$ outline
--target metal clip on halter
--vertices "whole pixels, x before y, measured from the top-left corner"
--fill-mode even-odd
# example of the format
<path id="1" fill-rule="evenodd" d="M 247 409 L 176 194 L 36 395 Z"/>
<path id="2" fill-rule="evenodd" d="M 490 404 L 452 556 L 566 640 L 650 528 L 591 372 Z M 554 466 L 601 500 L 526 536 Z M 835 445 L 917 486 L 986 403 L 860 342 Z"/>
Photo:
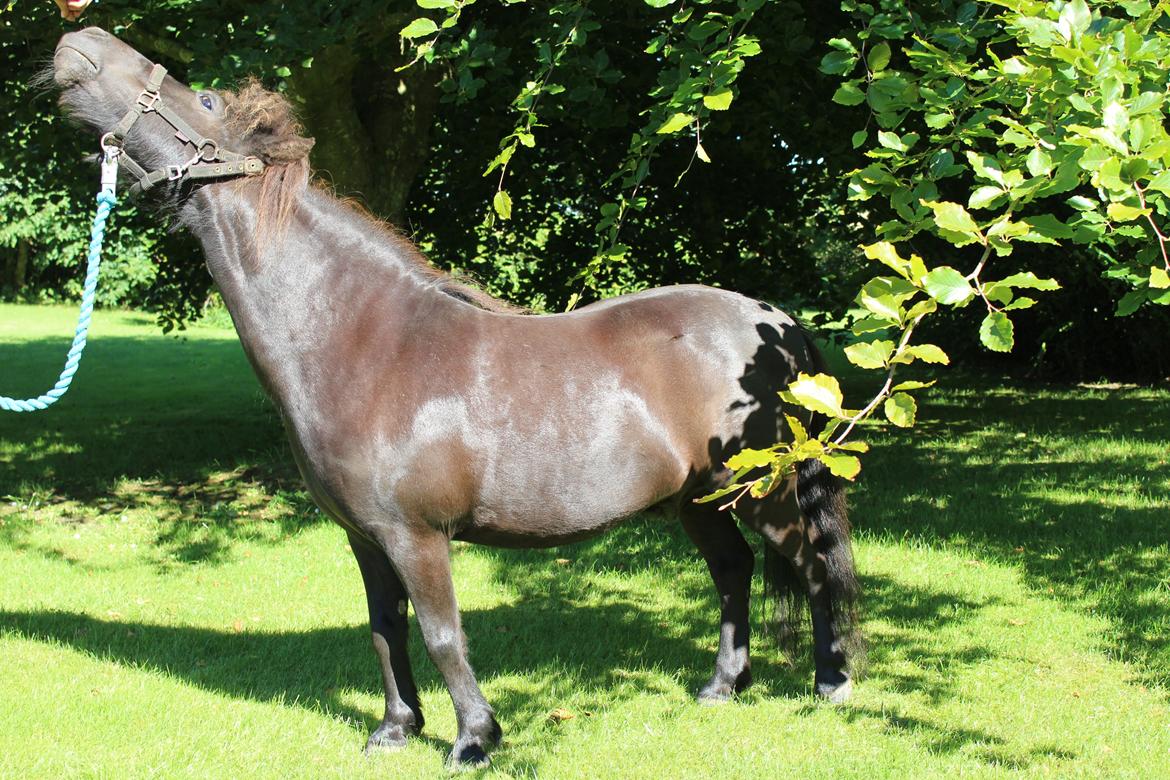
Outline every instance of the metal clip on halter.
<path id="1" fill-rule="evenodd" d="M 122 152 L 121 146 L 115 140 L 111 133 L 106 133 L 101 140 L 102 157 L 101 164 L 101 191 L 113 196 L 116 192 L 118 169 L 118 158 Z"/>

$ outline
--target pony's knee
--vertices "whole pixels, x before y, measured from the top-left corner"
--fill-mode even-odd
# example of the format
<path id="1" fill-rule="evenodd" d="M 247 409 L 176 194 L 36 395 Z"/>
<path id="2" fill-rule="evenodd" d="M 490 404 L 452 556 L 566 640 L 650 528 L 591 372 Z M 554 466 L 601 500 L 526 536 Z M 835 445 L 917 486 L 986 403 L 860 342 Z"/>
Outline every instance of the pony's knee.
<path id="1" fill-rule="evenodd" d="M 425 637 L 425 642 L 429 655 L 437 666 L 441 669 L 452 663 L 460 663 L 466 654 L 466 643 L 465 638 L 461 630 L 447 628 L 431 633 Z"/>

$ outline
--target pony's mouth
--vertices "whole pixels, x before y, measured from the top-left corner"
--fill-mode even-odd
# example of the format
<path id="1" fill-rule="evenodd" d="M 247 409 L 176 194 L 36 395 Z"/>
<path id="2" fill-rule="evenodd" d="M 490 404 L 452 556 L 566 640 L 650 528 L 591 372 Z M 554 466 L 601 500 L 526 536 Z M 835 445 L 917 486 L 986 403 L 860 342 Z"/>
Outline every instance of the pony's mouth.
<path id="1" fill-rule="evenodd" d="M 89 79 L 98 74 L 98 66 L 86 53 L 70 45 L 62 44 L 55 51 L 53 63 L 53 77 L 56 84 L 61 87 L 68 87 Z"/>

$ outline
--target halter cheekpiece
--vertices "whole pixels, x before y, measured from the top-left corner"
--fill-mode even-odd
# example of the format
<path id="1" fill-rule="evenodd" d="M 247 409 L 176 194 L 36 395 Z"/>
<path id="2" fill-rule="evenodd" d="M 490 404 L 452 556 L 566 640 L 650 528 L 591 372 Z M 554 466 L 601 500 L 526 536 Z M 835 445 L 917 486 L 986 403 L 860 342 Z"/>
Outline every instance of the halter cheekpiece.
<path id="1" fill-rule="evenodd" d="M 143 192 L 163 181 L 178 181 L 184 179 L 214 179 L 262 173 L 266 165 L 256 156 L 246 156 L 220 148 L 217 141 L 202 136 L 164 103 L 160 90 L 167 71 L 162 65 L 154 64 L 144 89 L 138 96 L 134 104 L 113 129 L 102 137 L 101 144 L 106 151 L 117 149 L 117 160 L 138 180 L 130 188 L 129 193 Z M 175 138 L 195 148 L 195 154 L 183 164 L 169 165 L 148 172 L 122 149 L 125 138 L 138 120 L 147 113 L 155 113 L 175 129 Z"/>

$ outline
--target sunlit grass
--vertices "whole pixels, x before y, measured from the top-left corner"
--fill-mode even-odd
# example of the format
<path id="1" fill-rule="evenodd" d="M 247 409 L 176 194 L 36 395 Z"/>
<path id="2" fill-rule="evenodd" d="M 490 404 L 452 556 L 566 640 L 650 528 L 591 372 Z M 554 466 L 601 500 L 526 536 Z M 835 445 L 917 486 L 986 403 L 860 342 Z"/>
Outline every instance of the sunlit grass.
<path id="1" fill-rule="evenodd" d="M 546 551 L 502 551 L 454 544 L 456 579 L 474 664 L 507 735 L 490 771 L 502 777 L 713 777 L 1164 776 L 1170 761 L 1170 549 L 1170 391 L 1078 388 L 951 377 L 923 405 L 922 425 L 910 432 L 871 431 L 875 448 L 852 495 L 871 667 L 850 706 L 829 708 L 810 697 L 810 660 L 787 665 L 771 641 L 754 643 L 756 685 L 730 706 L 698 707 L 690 696 L 710 671 L 716 641 L 714 596 L 705 570 L 678 527 L 661 521 L 635 522 L 592 542 Z M 49 413 L 0 419 L 0 777 L 439 776 L 456 727 L 449 699 L 414 632 L 411 644 L 427 717 L 425 736 L 398 753 L 363 756 L 360 749 L 381 711 L 380 687 L 368 637 L 360 579 L 341 532 L 320 517 L 299 488 L 276 416 L 262 398 L 231 331 L 197 327 L 178 340 L 158 335 L 146 316 L 100 312 L 75 390 Z M 0 306 L 0 394 L 37 393 L 52 383 L 71 334 L 70 309 Z M 556 724 L 547 716 L 556 707 L 576 716 Z"/>

